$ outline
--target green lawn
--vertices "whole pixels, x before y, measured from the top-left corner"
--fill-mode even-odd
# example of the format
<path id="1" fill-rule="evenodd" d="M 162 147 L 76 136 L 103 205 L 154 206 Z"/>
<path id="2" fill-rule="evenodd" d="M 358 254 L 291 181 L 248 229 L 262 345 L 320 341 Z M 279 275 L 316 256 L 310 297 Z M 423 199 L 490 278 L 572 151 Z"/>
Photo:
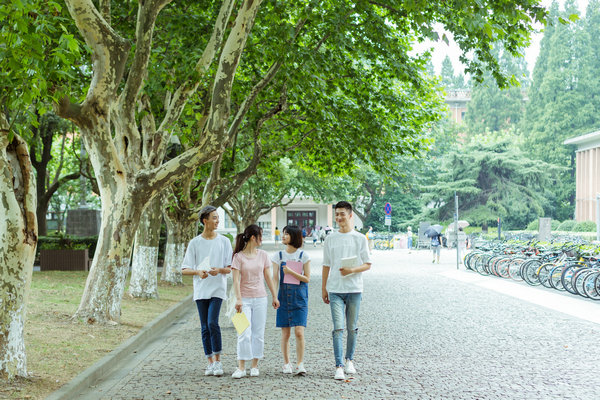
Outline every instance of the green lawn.
<path id="1" fill-rule="evenodd" d="M 81 271 L 35 271 L 33 276 L 30 294 L 27 304 L 25 335 L 28 369 L 31 376 L 26 379 L 18 379 L 5 387 L 0 387 L 0 398 L 13 398 L 42 399 L 97 361 L 128 338 L 134 335 L 144 326 L 164 311 L 176 304 L 192 292 L 192 281 L 190 276 L 184 276 L 184 286 L 178 287 L 159 285 L 159 300 L 142 300 L 130 298 L 127 294 L 123 298 L 121 324 L 112 326 L 84 323 L 71 318 L 77 308 L 83 292 L 87 272 Z"/>

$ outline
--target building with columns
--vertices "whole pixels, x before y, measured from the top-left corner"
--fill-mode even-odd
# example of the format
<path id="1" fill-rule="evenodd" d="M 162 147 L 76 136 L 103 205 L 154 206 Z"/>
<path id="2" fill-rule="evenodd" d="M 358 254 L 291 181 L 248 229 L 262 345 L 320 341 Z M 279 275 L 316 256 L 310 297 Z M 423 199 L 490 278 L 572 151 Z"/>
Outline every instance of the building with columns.
<path id="1" fill-rule="evenodd" d="M 271 211 L 259 217 L 257 223 L 263 230 L 264 239 L 269 240 L 273 239 L 276 226 L 280 230 L 287 225 L 296 225 L 301 228 L 306 227 L 309 235 L 314 227 L 319 227 L 324 228 L 328 226 L 337 230 L 334 217 L 333 204 L 316 203 L 312 198 L 296 198 L 293 202 L 286 206 L 278 207 L 271 209 Z M 235 236 L 236 234 L 236 228 L 233 222 L 220 207 L 217 212 L 223 222 L 218 231 L 221 233 L 230 233 Z M 353 215 L 353 222 L 357 229 L 363 229 L 362 221 L 355 215 Z"/>
<path id="2" fill-rule="evenodd" d="M 572 145 L 576 147 L 576 191 L 575 220 L 579 222 L 584 221 L 596 221 L 596 200 L 600 193 L 600 131 L 590 133 L 569 139 L 563 142 L 566 145 Z"/>

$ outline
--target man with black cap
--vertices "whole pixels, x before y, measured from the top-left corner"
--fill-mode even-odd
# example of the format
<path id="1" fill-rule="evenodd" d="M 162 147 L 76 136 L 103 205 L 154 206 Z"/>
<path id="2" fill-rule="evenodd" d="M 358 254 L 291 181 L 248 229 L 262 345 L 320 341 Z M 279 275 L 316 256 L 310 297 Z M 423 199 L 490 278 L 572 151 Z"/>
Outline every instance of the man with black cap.
<path id="1" fill-rule="evenodd" d="M 215 207 L 210 205 L 203 208 L 200 212 L 200 220 L 204 227 L 203 233 L 191 240 L 187 248 L 182 267 L 182 275 L 193 275 L 193 297 L 196 303 L 201 323 L 202 340 L 205 353 L 208 360 L 208 365 L 205 370 L 205 375 L 222 376 L 223 372 L 220 356 L 222 349 L 221 333 L 219 323 L 219 315 L 222 302 L 226 297 L 227 281 L 226 275 L 231 272 L 232 248 L 231 243 L 228 238 L 216 232 L 220 218 Z"/>

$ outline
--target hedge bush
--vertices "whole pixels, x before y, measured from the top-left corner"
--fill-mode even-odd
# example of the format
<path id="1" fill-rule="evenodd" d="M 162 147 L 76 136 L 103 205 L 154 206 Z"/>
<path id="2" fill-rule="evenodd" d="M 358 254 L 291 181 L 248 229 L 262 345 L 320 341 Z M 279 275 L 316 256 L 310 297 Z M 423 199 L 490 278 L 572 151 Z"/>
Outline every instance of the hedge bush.
<path id="1" fill-rule="evenodd" d="M 592 221 L 584 221 L 577 223 L 573 229 L 574 232 L 595 232 L 596 230 L 596 223 Z"/>
<path id="2" fill-rule="evenodd" d="M 526 230 L 533 231 L 538 231 L 539 229 L 539 219 L 536 219 L 532 221 L 527 225 Z M 551 220 L 551 230 L 553 231 L 560 230 L 559 227 L 561 223 L 559 221 L 555 220 Z"/>
<path id="3" fill-rule="evenodd" d="M 535 220 L 534 220 L 528 224 L 526 229 L 530 231 L 537 231 L 539 228 L 539 220 L 537 219 Z"/>
<path id="4" fill-rule="evenodd" d="M 573 220 L 565 220 L 558 226 L 557 230 L 562 231 L 573 231 L 575 226 L 576 226 L 577 222 Z"/>
<path id="5" fill-rule="evenodd" d="M 39 260 L 39 254 L 41 249 L 88 249 L 88 255 L 90 259 L 93 259 L 95 253 L 98 236 L 82 237 L 76 237 L 60 234 L 62 235 L 44 236 L 40 236 L 38 239 L 38 244 L 36 252 L 36 260 Z M 164 259 L 164 254 L 166 241 L 166 237 L 161 236 L 159 240 L 159 253 L 158 257 L 160 260 Z"/>

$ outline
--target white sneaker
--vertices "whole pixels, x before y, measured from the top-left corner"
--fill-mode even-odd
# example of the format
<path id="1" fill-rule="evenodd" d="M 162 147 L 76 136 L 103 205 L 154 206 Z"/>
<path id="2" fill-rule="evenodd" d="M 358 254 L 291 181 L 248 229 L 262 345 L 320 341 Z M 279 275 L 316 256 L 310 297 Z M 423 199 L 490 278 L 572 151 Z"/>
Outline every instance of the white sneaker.
<path id="1" fill-rule="evenodd" d="M 305 375 L 307 371 L 306 370 L 303 363 L 299 363 L 296 369 L 296 373 L 299 375 Z"/>
<path id="2" fill-rule="evenodd" d="M 250 375 L 251 377 L 255 377 L 259 376 L 259 369 L 257 368 L 251 368 L 250 371 Z"/>
<path id="3" fill-rule="evenodd" d="M 346 364 L 344 369 L 345 373 L 350 374 L 354 374 L 356 373 L 356 369 L 355 368 L 352 360 L 346 360 Z"/>
<path id="4" fill-rule="evenodd" d="M 291 374 L 293 373 L 291 364 L 290 363 L 283 365 L 282 372 L 285 374 Z"/>
<path id="5" fill-rule="evenodd" d="M 232 378 L 237 379 L 239 379 L 246 376 L 246 371 L 244 370 L 240 370 L 239 368 L 232 374 Z"/>
<path id="6" fill-rule="evenodd" d="M 337 367 L 336 370 L 334 378 L 336 380 L 345 380 L 344 370 L 343 367 Z"/>
<path id="7" fill-rule="evenodd" d="M 210 376 L 214 374 L 214 363 L 209 363 L 205 370 L 205 376 Z"/>
<path id="8" fill-rule="evenodd" d="M 216 361 L 212 364 L 213 366 L 213 375 L 216 376 L 222 376 L 224 372 L 222 368 L 222 365 L 220 361 Z"/>

